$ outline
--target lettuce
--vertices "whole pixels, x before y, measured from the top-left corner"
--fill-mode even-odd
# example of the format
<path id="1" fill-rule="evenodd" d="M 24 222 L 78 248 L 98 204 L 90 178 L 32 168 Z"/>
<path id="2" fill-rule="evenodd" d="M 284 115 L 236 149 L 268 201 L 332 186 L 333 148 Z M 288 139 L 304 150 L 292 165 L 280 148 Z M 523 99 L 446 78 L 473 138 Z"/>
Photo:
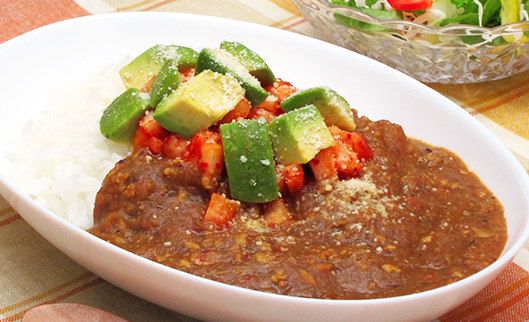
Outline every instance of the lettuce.
<path id="1" fill-rule="evenodd" d="M 483 27 L 495 27 L 501 24 L 500 12 L 502 4 L 500 0 L 434 0 L 433 8 L 444 12 L 447 16 L 435 22 L 431 21 L 434 27 L 438 27 L 461 24 L 474 25 L 480 25 L 480 21 Z M 376 5 L 380 6 L 381 0 L 358 0 L 366 3 L 364 7 L 358 7 L 355 0 L 330 0 L 333 4 L 356 8 L 370 14 L 379 19 L 394 19 L 397 15 L 403 17 L 402 12 L 397 10 L 369 9 Z M 522 0 L 523 7 L 529 9 L 529 0 Z M 424 13 L 424 10 L 411 12 L 417 17 Z M 387 14 L 388 11 L 391 11 L 395 14 Z M 526 16 L 528 15 L 526 11 L 522 12 Z M 475 1 L 479 1 L 480 7 Z"/>
<path id="2" fill-rule="evenodd" d="M 452 3 L 456 5 L 457 8 L 461 8 L 465 11 L 457 16 L 444 19 L 438 22 L 438 27 L 449 25 L 460 24 L 475 25 L 479 25 L 480 20 L 479 13 L 479 7 L 474 0 L 451 0 Z M 500 23 L 499 13 L 501 8 L 501 0 L 481 0 L 480 2 L 483 8 L 483 13 L 481 19 L 482 26 L 487 27 L 494 27 L 499 25 Z"/>

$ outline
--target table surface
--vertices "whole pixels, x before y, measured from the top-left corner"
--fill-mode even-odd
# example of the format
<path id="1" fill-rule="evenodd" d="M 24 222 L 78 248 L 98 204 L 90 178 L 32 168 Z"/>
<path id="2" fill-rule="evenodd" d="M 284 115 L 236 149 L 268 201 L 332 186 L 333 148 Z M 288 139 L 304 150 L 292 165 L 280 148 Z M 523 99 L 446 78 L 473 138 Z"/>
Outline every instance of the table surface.
<path id="1" fill-rule="evenodd" d="M 151 304 L 115 287 L 80 266 L 51 245 L 34 230 L 0 196 L 0 322 L 19 321 L 28 309 L 43 304 L 63 302 L 73 302 L 101 308 L 131 321 L 197 321 L 193 319 Z M 36 28 L 55 22 L 76 17 L 97 14 L 128 11 L 160 11 L 193 13 L 242 20 L 270 26 L 323 39 L 304 19 L 289 0 L 45 0 L 20 0 L 16 1 L 0 0 L 0 43 Z M 427 84 L 432 88 L 448 97 L 480 121 L 491 131 L 512 151 L 527 172 L 529 168 L 529 71 L 503 80 L 481 84 L 455 85 Z M 444 316 L 440 317 L 438 321 L 529 321 L 529 243 L 527 243 L 503 273 L 481 292 L 458 308 Z"/>

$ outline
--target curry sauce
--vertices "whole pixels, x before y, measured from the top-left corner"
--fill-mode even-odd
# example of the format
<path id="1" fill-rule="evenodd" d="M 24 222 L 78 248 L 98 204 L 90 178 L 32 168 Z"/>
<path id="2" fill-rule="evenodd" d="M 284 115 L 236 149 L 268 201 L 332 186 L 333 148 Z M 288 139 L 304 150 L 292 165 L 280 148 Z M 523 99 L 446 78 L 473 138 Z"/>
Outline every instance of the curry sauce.
<path id="1" fill-rule="evenodd" d="M 95 226 L 89 230 L 92 234 L 146 258 L 188 273 L 229 284 L 261 291 L 292 296 L 333 299 L 361 299 L 390 297 L 420 292 L 452 283 L 474 274 L 491 264 L 500 256 L 507 239 L 506 223 L 501 204 L 457 156 L 449 151 L 407 137 L 400 126 L 386 121 L 373 122 L 364 117 L 356 118 L 357 132 L 363 135 L 373 152 L 373 158 L 363 161 L 363 167 L 357 177 L 333 182 L 314 180 L 308 167 L 304 166 L 307 178 L 300 192 L 282 194 L 291 218 L 278 221 L 270 204 L 242 203 L 234 218 L 225 226 L 219 227 L 203 220 L 212 191 L 203 187 L 197 163 L 152 154 L 148 148 L 137 148 L 108 174 L 97 196 L 94 214 Z M 214 191 L 229 196 L 228 180 L 223 176 Z"/>

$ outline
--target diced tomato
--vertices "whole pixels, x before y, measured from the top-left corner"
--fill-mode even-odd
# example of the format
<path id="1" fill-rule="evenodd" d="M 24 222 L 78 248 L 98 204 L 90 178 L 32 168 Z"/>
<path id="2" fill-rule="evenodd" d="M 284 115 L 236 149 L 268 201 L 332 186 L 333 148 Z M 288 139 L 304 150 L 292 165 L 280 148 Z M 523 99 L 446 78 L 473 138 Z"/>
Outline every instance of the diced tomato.
<path id="1" fill-rule="evenodd" d="M 199 169 L 202 171 L 203 175 L 201 180 L 203 185 L 206 189 L 212 189 L 216 188 L 223 170 L 224 168 L 224 157 L 222 145 L 218 143 L 214 142 L 206 142 L 200 146 L 200 150 Z"/>
<path id="2" fill-rule="evenodd" d="M 251 103 L 245 98 L 243 98 L 235 107 L 235 108 L 226 114 L 217 124 L 220 125 L 220 124 L 229 123 L 233 121 L 237 121 L 246 118 L 250 112 L 251 108 Z"/>
<path id="3" fill-rule="evenodd" d="M 140 90 L 143 92 L 148 93 L 149 93 L 154 82 L 156 78 L 156 75 L 153 75 L 144 85 Z"/>
<path id="4" fill-rule="evenodd" d="M 277 182 L 278 186 L 280 192 L 284 192 L 288 189 L 289 193 L 294 193 L 299 191 L 303 188 L 304 178 L 304 172 L 303 168 L 301 164 L 293 164 L 289 165 L 277 164 L 275 169 Z"/>
<path id="5" fill-rule="evenodd" d="M 203 175 L 201 180 L 204 187 L 209 190 L 215 189 L 224 168 L 224 156 L 221 141 L 220 133 L 209 129 L 197 133 L 193 136 L 182 155 L 183 159 L 188 162 L 198 162 L 198 166 Z"/>
<path id="6" fill-rule="evenodd" d="M 287 98 L 297 90 L 291 83 L 282 80 L 278 78 L 275 83 L 265 88 L 269 93 L 277 98 L 278 102 L 279 103 L 280 103 Z"/>
<path id="7" fill-rule="evenodd" d="M 279 115 L 284 113 L 284 111 L 280 108 L 280 104 L 277 98 L 278 97 L 272 96 L 274 95 L 269 95 L 265 101 L 256 107 L 256 108 L 260 108 L 268 111 L 274 114 L 275 115 Z"/>
<path id="8" fill-rule="evenodd" d="M 151 153 L 158 155 L 162 152 L 163 142 L 162 140 L 152 136 L 145 131 L 143 127 L 139 127 L 137 131 L 133 140 L 133 148 L 140 147 L 149 147 Z"/>
<path id="9" fill-rule="evenodd" d="M 276 227 L 292 219 L 289 209 L 285 202 L 283 198 L 279 198 L 264 205 L 264 216 L 267 221 L 268 226 L 272 227 Z"/>
<path id="10" fill-rule="evenodd" d="M 335 162 L 336 168 L 341 178 L 350 178 L 356 176 L 360 171 L 363 167 L 363 164 L 359 161 L 356 153 L 349 147 L 341 141 L 336 141 L 336 144 L 332 147 L 331 147 L 334 151 Z"/>
<path id="11" fill-rule="evenodd" d="M 328 180 L 332 182 L 339 180 L 338 171 L 336 167 L 335 160 L 335 153 L 333 147 L 331 147 L 321 150 L 318 153 L 309 163 L 313 173 L 317 181 Z"/>
<path id="12" fill-rule="evenodd" d="M 332 148 L 334 150 L 336 166 L 340 177 L 345 178 L 350 178 L 357 175 L 363 167 L 356 150 L 361 151 L 365 156 L 371 151 L 363 139 L 363 146 L 359 141 L 364 138 L 359 134 L 342 130 L 335 126 L 331 126 L 329 129 L 336 143 Z"/>
<path id="13" fill-rule="evenodd" d="M 153 111 L 148 111 L 139 122 L 139 126 L 135 134 L 133 141 L 133 147 L 149 147 L 151 153 L 156 154 L 161 154 L 163 149 L 163 141 L 165 137 L 170 133 L 165 129 L 158 123 L 154 120 L 153 115 Z"/>
<path id="14" fill-rule="evenodd" d="M 155 137 L 151 137 L 149 141 L 149 145 L 148 145 L 151 152 L 152 153 L 156 155 L 158 155 L 162 153 L 163 145 L 163 140 L 160 139 Z"/>
<path id="15" fill-rule="evenodd" d="M 240 207 L 240 202 L 233 200 L 228 199 L 225 195 L 221 195 L 213 192 L 208 207 L 204 215 L 203 220 L 205 221 L 214 223 L 220 226 L 223 226 L 233 219 L 235 215 Z"/>
<path id="16" fill-rule="evenodd" d="M 170 158 L 174 158 L 178 157 L 182 155 L 189 144 L 189 140 L 183 138 L 176 134 L 171 134 L 164 138 L 162 151 L 165 156 Z"/>
<path id="17" fill-rule="evenodd" d="M 145 116 L 139 121 L 139 126 L 145 130 L 148 134 L 159 139 L 164 139 L 170 132 L 161 126 L 153 117 L 154 111 L 150 111 L 145 114 Z"/>
<path id="18" fill-rule="evenodd" d="M 335 141 L 338 141 L 345 145 L 352 150 L 357 153 L 359 159 L 370 159 L 373 155 L 371 148 L 367 144 L 365 138 L 361 134 L 354 132 L 350 132 L 342 130 L 335 126 L 331 126 L 329 129 Z"/>
<path id="19" fill-rule="evenodd" d="M 197 160 L 200 159 L 201 151 L 201 147 L 204 143 L 208 142 L 212 142 L 221 143 L 221 138 L 219 132 L 213 131 L 208 129 L 208 130 L 201 131 L 192 136 L 190 143 L 187 148 L 182 157 L 187 161 Z"/>
<path id="20" fill-rule="evenodd" d="M 290 193 L 298 192 L 303 188 L 304 178 L 304 172 L 301 164 L 291 164 L 284 167 L 285 177 L 285 182 L 288 189 Z"/>
<path id="21" fill-rule="evenodd" d="M 194 77 L 195 72 L 195 68 L 191 68 L 184 70 L 180 71 L 181 78 L 181 82 L 183 83 L 188 81 L 192 78 Z"/>
<path id="22" fill-rule="evenodd" d="M 360 159 L 364 159 L 367 160 L 373 157 L 373 151 L 368 145 L 365 139 L 362 135 L 353 132 L 351 135 L 350 141 L 353 146 L 354 151 L 355 151 Z"/>
<path id="23" fill-rule="evenodd" d="M 136 132 L 133 141 L 133 147 L 148 147 L 151 136 L 141 127 L 139 127 Z"/>
<path id="24" fill-rule="evenodd" d="M 433 0 L 388 0 L 388 2 L 394 10 L 421 10 L 426 9 L 431 7 L 433 3 Z"/>
<path id="25" fill-rule="evenodd" d="M 274 118 L 275 120 L 276 115 L 264 109 L 258 107 L 254 107 L 250 112 L 247 118 L 250 119 L 257 119 L 261 117 L 264 117 L 267 123 L 270 123 Z"/>

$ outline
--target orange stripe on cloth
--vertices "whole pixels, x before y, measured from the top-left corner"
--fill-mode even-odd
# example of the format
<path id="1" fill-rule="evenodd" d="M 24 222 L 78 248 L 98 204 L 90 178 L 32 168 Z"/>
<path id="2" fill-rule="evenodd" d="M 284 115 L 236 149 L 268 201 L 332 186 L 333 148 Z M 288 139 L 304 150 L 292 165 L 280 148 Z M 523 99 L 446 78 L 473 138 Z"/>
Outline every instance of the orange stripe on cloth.
<path id="1" fill-rule="evenodd" d="M 285 30 L 289 30 L 301 24 L 306 22 L 306 20 L 298 17 L 293 17 L 288 19 L 289 20 L 294 20 L 288 22 L 290 23 L 283 26 L 276 26 L 278 23 L 273 24 L 272 26 L 280 28 Z"/>
<path id="2" fill-rule="evenodd" d="M 0 221 L 0 227 L 2 227 L 8 225 L 21 219 L 23 218 L 18 214 L 16 214 L 14 215 L 9 217 L 4 220 Z"/>
<path id="3" fill-rule="evenodd" d="M 489 321 L 493 320 L 498 321 L 527 321 L 528 316 L 529 318 L 528 311 L 529 303 L 528 298 L 529 294 L 529 290 L 527 287 L 524 291 L 511 298 L 494 309 L 482 315 L 477 317 L 474 321 Z M 511 310 L 508 312 L 504 312 L 508 309 Z"/>
<path id="4" fill-rule="evenodd" d="M 479 95 L 472 96 L 472 94 L 468 93 L 466 100 L 465 104 L 470 107 L 475 107 L 484 102 L 491 101 L 518 89 L 522 83 L 516 82 L 501 84 L 503 85 L 496 87 L 492 87 L 492 85 L 488 84 L 485 85 Z M 476 93 L 475 87 L 477 88 L 476 84 L 467 84 L 467 86 L 470 86 L 469 91 Z"/>
<path id="5" fill-rule="evenodd" d="M 273 3 L 277 6 L 288 12 L 297 16 L 300 17 L 301 15 L 300 13 L 295 6 L 292 1 L 276 0 L 268 0 Z"/>
<path id="6" fill-rule="evenodd" d="M 459 307 L 438 319 L 442 322 L 463 322 L 492 321 L 513 322 L 529 320 L 529 272 L 512 262 L 497 278 L 482 291 Z"/>
<path id="7" fill-rule="evenodd" d="M 0 217 L 5 215 L 10 214 L 15 212 L 15 210 L 10 207 L 0 210 Z"/>
<path id="8" fill-rule="evenodd" d="M 304 20 L 303 19 L 296 16 L 293 16 L 288 18 L 272 23 L 270 26 L 283 29 L 287 29 L 292 28 L 299 24 L 304 22 Z"/>
<path id="9" fill-rule="evenodd" d="M 31 0 L 19 0 L 17 1 L 2 1 L 1 7 L 2 13 L 0 20 L 0 43 L 4 42 L 10 39 L 29 31 L 51 23 L 76 17 L 91 15 L 79 6 L 72 0 L 41 0 L 37 1 Z"/>
<path id="10" fill-rule="evenodd" d="M 86 272 L 71 280 L 65 282 L 42 293 L 36 295 L 32 297 L 19 302 L 0 309 L 0 314 L 4 314 L 4 313 L 18 309 L 24 306 L 30 305 L 38 302 L 57 293 L 61 292 L 78 283 L 90 278 L 95 275 L 90 272 Z"/>
<path id="11" fill-rule="evenodd" d="M 139 2 L 128 6 L 122 7 L 116 9 L 117 12 L 128 11 L 134 11 L 139 9 L 140 7 L 148 5 L 152 6 L 151 4 L 157 1 L 155 0 L 146 0 Z"/>
<path id="12" fill-rule="evenodd" d="M 156 9 L 167 4 L 169 4 L 177 1 L 179 0 L 166 0 L 151 6 L 141 10 L 144 11 L 148 11 Z"/>
<path id="13" fill-rule="evenodd" d="M 39 303 L 37 305 L 44 305 L 49 304 L 58 303 L 78 293 L 100 284 L 104 282 L 104 280 L 100 278 L 95 279 L 84 284 L 70 290 L 52 299 Z M 0 322 L 12 322 L 20 320 L 31 308 L 28 308 L 4 319 L 0 320 Z"/>
<path id="14" fill-rule="evenodd" d="M 529 86 L 523 86 L 519 90 L 509 93 L 509 95 L 489 104 L 483 106 L 477 107 L 472 111 L 470 113 L 471 115 L 475 115 L 484 113 L 492 110 L 498 107 L 513 101 L 529 93 Z M 475 105 L 479 105 L 476 101 Z M 471 107 L 471 104 L 466 104 Z"/>
<path id="15" fill-rule="evenodd" d="M 492 82 L 464 84 L 443 84 L 429 83 L 428 86 L 461 104 L 465 107 L 469 107 L 480 111 L 480 106 L 488 106 L 487 111 L 503 104 L 511 102 L 522 95 L 526 90 L 529 83 L 529 72 L 525 72 L 504 79 Z M 503 102 L 498 104 L 495 103 L 501 101 Z"/>

